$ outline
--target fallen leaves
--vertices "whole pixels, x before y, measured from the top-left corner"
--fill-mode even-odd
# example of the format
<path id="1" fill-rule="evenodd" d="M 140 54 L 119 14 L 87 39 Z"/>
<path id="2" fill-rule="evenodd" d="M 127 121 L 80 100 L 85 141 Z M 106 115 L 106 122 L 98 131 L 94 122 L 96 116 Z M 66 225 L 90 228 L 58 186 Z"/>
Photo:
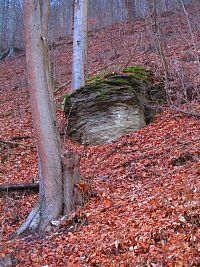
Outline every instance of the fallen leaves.
<path id="1" fill-rule="evenodd" d="M 23 221 L 30 211 L 37 199 L 37 195 L 28 193 L 5 193 L 0 196 L 1 226 L 1 259 L 12 254 L 17 261 L 17 266 L 110 266 L 154 266 L 166 266 L 170 267 L 195 266 L 199 264 L 200 245 L 199 216 L 200 184 L 199 180 L 200 170 L 200 141 L 199 136 L 200 128 L 199 121 L 194 118 L 172 111 L 165 111 L 158 114 L 154 122 L 136 133 L 130 133 L 110 144 L 99 146 L 85 147 L 66 139 L 63 145 L 76 151 L 82 156 L 81 163 L 81 172 L 83 177 L 91 177 L 92 188 L 96 191 L 96 196 L 67 218 L 62 218 L 59 222 L 54 220 L 44 240 L 35 240 L 31 237 L 13 240 L 8 237 Z M 31 124 L 31 119 L 28 90 L 23 86 L 25 77 L 24 72 L 25 66 L 24 57 L 3 64 L 0 69 L 2 87 L 5 89 L 0 92 L 1 102 L 1 114 L 0 119 L 1 129 L 0 138 L 10 142 L 15 137 L 31 136 L 23 141 L 24 146 L 17 145 L 12 147 L 0 145 L 1 164 L 0 168 L 1 183 L 15 183 L 37 181 L 37 155 L 35 147 L 34 133 Z M 112 37 L 119 49 L 121 47 L 117 33 L 122 26 L 126 33 L 128 24 L 110 28 L 108 33 L 103 29 L 94 34 L 94 38 L 90 40 L 90 60 L 97 63 L 89 65 L 91 73 L 108 63 L 102 52 L 107 42 L 107 34 L 112 33 Z M 71 49 L 64 40 L 61 46 L 52 52 L 57 66 L 55 73 L 58 77 L 58 83 L 62 85 L 69 79 L 66 74 L 71 55 Z M 59 109 L 57 113 L 61 130 L 63 130 L 66 122 L 63 116 L 59 101 L 64 93 L 68 88 L 68 83 L 55 93 Z M 128 35 L 120 56 L 114 64 L 124 64 L 124 60 L 129 58 L 126 47 L 133 45 Z M 178 46 L 172 54 L 172 59 L 181 58 L 180 47 L 185 48 L 185 34 L 179 40 Z M 131 63 L 145 65 L 145 56 L 143 51 L 137 51 Z M 159 66 L 159 58 L 152 52 L 149 56 L 152 62 Z M 82 191 L 88 191 L 88 184 L 82 183 L 78 185 Z M 170 38 L 169 46 L 174 47 L 173 42 L 177 43 L 177 39 Z M 97 52 L 102 54 L 101 59 L 95 57 Z M 138 33 L 141 29 L 139 22 L 136 26 Z M 16 77 L 11 77 L 11 73 L 15 73 Z M 23 140 L 14 140 L 17 144 Z"/>

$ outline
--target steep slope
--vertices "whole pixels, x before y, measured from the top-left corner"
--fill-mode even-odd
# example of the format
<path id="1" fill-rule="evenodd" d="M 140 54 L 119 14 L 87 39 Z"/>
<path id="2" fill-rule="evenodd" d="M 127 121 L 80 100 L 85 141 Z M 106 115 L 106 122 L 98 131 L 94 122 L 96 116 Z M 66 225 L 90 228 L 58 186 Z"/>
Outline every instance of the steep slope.
<path id="1" fill-rule="evenodd" d="M 199 119 L 173 111 L 164 111 L 156 116 L 155 122 L 135 133 L 129 134 L 110 144 L 101 146 L 85 147 L 67 140 L 62 144 L 76 151 L 82 156 L 81 165 L 82 176 L 91 180 L 92 186 L 96 192 L 96 196 L 89 200 L 87 204 L 62 222 L 59 227 L 52 227 L 44 240 L 35 240 L 31 237 L 13 240 L 8 237 L 22 222 L 27 215 L 37 198 L 37 194 L 28 192 L 22 193 L 2 193 L 0 197 L 1 225 L 1 239 L 0 259 L 9 253 L 18 266 L 170 266 L 198 266 L 200 259 L 199 229 L 200 171 L 199 156 L 200 158 Z M 15 59 L 0 62 L 0 100 L 0 150 L 1 156 L 0 183 L 23 183 L 37 180 L 37 163 L 36 146 L 31 121 L 28 87 L 26 77 L 25 59 L 23 55 Z M 91 74 L 99 70 L 104 73 L 112 70 L 112 66 L 122 66 L 136 64 L 156 68 L 158 72 L 162 73 L 161 62 L 148 36 L 144 35 L 141 40 L 142 46 L 138 44 L 138 37 L 144 28 L 143 22 L 139 22 L 134 25 L 124 23 L 114 27 L 90 33 L 89 56 L 90 60 L 89 69 Z M 70 87 L 71 41 L 68 37 L 58 42 L 56 48 L 51 51 L 53 75 L 56 88 L 55 97 L 57 101 L 59 124 L 61 133 L 64 129 L 65 121 L 61 107 L 62 96 Z M 192 48 L 183 40 L 189 40 L 186 24 L 172 16 L 174 28 L 178 27 L 179 33 L 171 33 L 171 37 L 166 40 L 166 45 L 171 45 L 167 57 L 174 71 L 182 65 L 182 52 Z M 191 72 L 187 74 L 196 89 L 199 82 L 199 75 L 194 78 L 196 64 L 195 60 L 184 63 Z M 166 18 L 163 18 L 164 29 L 170 31 Z M 194 105 L 198 111 L 199 106 L 197 101 Z M 178 81 L 174 80 L 174 84 L 178 87 Z M 189 103 L 185 103 L 185 107 L 189 107 Z"/>

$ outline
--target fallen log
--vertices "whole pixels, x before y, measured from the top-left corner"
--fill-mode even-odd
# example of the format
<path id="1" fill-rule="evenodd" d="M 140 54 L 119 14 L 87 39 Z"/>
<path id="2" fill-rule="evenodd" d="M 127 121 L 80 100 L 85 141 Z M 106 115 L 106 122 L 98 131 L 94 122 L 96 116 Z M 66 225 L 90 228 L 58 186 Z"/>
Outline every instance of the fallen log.
<path id="1" fill-rule="evenodd" d="M 23 146 L 32 148 L 36 148 L 34 147 L 36 146 L 27 144 L 11 141 L 7 140 L 4 140 L 0 139 L 0 145 L 7 145 L 11 147 L 12 149 L 12 147 Z"/>
<path id="2" fill-rule="evenodd" d="M 15 191 L 30 190 L 35 192 L 39 192 L 39 183 L 31 183 L 29 184 L 12 184 L 4 185 L 0 185 L 0 191 L 8 192 Z"/>
<path id="3" fill-rule="evenodd" d="M 33 137 L 34 136 L 16 136 L 11 138 L 12 141 L 19 140 L 29 139 Z"/>

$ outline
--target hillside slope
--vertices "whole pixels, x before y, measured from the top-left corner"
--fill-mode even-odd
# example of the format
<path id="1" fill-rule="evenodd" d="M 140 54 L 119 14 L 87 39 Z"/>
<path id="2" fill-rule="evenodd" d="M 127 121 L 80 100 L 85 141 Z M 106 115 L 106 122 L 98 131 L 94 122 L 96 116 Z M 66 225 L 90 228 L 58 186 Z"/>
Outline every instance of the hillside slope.
<path id="1" fill-rule="evenodd" d="M 37 194 L 27 192 L 1 193 L 0 198 L 1 226 L 0 233 L 1 237 L 0 260 L 9 254 L 17 266 L 170 266 L 199 266 L 200 262 L 200 215 L 199 211 L 200 189 L 200 141 L 199 137 L 200 129 L 199 119 L 166 109 L 157 115 L 154 122 L 137 132 L 129 134 L 110 144 L 101 146 L 85 147 L 67 140 L 63 145 L 77 151 L 81 156 L 81 173 L 83 177 L 91 179 L 93 189 L 97 192 L 96 196 L 90 199 L 85 206 L 79 209 L 67 219 L 63 220 L 58 228 L 52 227 L 43 240 L 35 240 L 31 237 L 13 240 L 8 237 L 22 222 L 30 211 L 37 199 Z M 19 58 L 0 62 L 0 152 L 1 156 L 0 179 L 0 184 L 21 183 L 29 183 L 33 180 L 37 181 L 37 162 L 36 147 L 32 125 L 25 65 L 25 58 L 22 54 Z M 125 23 L 90 33 L 89 46 L 89 70 L 91 74 L 101 71 L 108 72 L 117 66 L 134 65 L 142 65 L 153 68 L 159 73 L 163 73 L 160 59 L 152 45 L 150 37 L 145 34 L 139 42 L 138 37 L 144 28 L 143 22 L 138 22 L 133 25 Z M 173 72 L 184 62 L 189 71 L 188 78 L 195 89 L 199 83 L 199 76 L 195 74 L 196 60 L 184 61 L 185 51 L 191 51 L 191 44 L 185 42 L 185 38 L 189 39 L 186 23 L 180 18 L 171 17 L 174 27 L 169 28 L 168 17 L 162 17 L 165 33 L 168 37 L 165 41 L 166 46 L 171 46 L 166 55 Z M 59 127 L 62 132 L 65 124 L 65 119 L 61 108 L 62 96 L 69 88 L 72 45 L 70 38 L 65 38 L 56 43 L 55 48 L 51 50 L 52 68 L 56 90 L 55 95 L 58 111 Z M 197 101 L 194 105 L 198 111 L 200 106 Z M 178 27 L 179 31 L 168 33 Z M 191 103 L 186 103 L 184 107 L 188 107 Z M 174 81 L 176 87 L 179 83 Z"/>

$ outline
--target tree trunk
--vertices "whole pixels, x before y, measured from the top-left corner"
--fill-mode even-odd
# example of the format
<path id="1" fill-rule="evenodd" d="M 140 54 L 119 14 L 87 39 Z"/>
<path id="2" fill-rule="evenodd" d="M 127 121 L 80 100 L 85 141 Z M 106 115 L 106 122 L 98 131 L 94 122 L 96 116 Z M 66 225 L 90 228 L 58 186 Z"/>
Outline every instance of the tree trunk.
<path id="1" fill-rule="evenodd" d="M 13 55 L 9 56 L 12 57 L 14 54 L 15 40 L 15 36 L 17 31 L 16 30 L 17 23 L 16 18 L 17 20 L 16 11 L 16 0 L 13 0 L 11 3 L 11 8 L 10 12 L 12 17 L 10 19 L 10 28 L 9 32 L 10 32 L 9 40 L 8 44 L 10 49 L 13 51 Z"/>
<path id="2" fill-rule="evenodd" d="M 2 23 L 1 38 L 0 43 L 1 41 L 1 49 L 7 47 L 7 43 L 8 39 L 7 37 L 8 33 L 8 21 L 9 5 L 9 0 L 5 0 L 7 1 L 4 1 L 4 4 L 2 12 L 3 12 L 2 17 Z"/>
<path id="3" fill-rule="evenodd" d="M 149 15 L 152 16 L 152 14 L 156 13 L 155 12 L 157 1 L 158 0 L 149 0 L 148 3 Z"/>
<path id="4" fill-rule="evenodd" d="M 74 91 L 79 88 L 85 85 L 85 78 L 87 75 L 87 28 L 88 6 L 88 0 L 75 0 L 74 3 L 74 23 L 73 44 L 73 53 L 72 74 L 72 86 L 71 90 Z"/>
<path id="5" fill-rule="evenodd" d="M 135 0 L 125 0 L 125 3 L 128 15 L 128 20 L 132 20 L 135 19 L 136 15 L 136 13 Z"/>
<path id="6" fill-rule="evenodd" d="M 26 231 L 36 231 L 43 232 L 50 221 L 64 214 L 64 210 L 67 214 L 75 208 L 74 201 L 74 190 L 75 182 L 79 182 L 79 176 L 75 178 L 76 174 L 73 171 L 73 166 L 74 157 L 73 153 L 61 156 L 60 140 L 57 128 L 55 111 L 53 98 L 52 87 L 49 64 L 47 35 L 48 31 L 48 21 L 50 6 L 49 1 L 33 1 L 25 0 L 24 5 L 25 27 L 26 56 L 28 72 L 33 122 L 37 141 L 39 165 L 40 195 L 40 199 L 29 215 L 27 219 L 17 231 L 15 234 L 20 234 Z M 67 192 L 67 196 L 63 194 Z M 70 160 L 70 165 L 68 164 Z"/>
<path id="7" fill-rule="evenodd" d="M 1 13 L 2 11 L 1 18 L 1 23 L 0 28 L 1 26 L 0 31 L 0 51 L 3 50 L 3 45 L 4 25 L 5 13 L 6 5 L 6 1 L 4 1 L 6 0 L 2 1 L 1 6 Z"/>

